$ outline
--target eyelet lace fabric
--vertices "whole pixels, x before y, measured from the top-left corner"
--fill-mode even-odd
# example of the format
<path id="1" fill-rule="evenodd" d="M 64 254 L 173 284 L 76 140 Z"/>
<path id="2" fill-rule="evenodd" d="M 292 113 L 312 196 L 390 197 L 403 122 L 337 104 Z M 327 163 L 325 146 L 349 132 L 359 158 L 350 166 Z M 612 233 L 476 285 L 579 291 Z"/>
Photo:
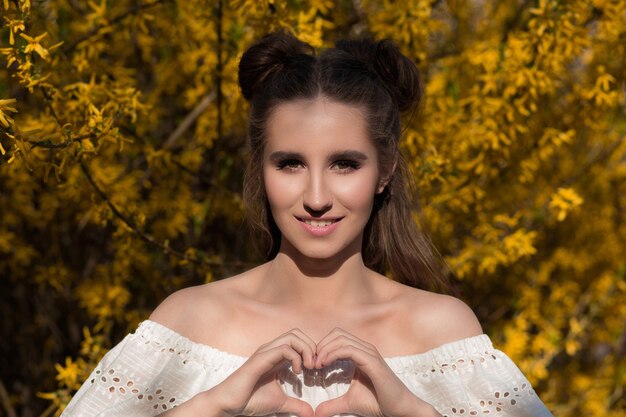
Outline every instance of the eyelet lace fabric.
<path id="1" fill-rule="evenodd" d="M 247 358 L 218 350 L 212 347 L 194 342 L 159 323 L 147 320 L 106 354 L 73 398 L 61 417 L 142 417 L 158 415 L 188 400 L 195 395 L 220 383 L 245 362 Z M 537 396 L 528 381 L 514 363 L 502 352 L 494 348 L 487 335 L 481 335 L 446 344 L 421 354 L 384 358 L 393 371 L 416 396 L 432 405 L 444 416 L 548 417 L 552 415 Z M 279 373 L 280 382 L 286 394 L 307 401 L 314 408 L 321 402 L 343 395 L 349 388 L 355 369 L 351 360 L 339 360 L 320 370 L 305 370 L 300 374 L 293 373 L 290 365 L 286 363 Z"/>

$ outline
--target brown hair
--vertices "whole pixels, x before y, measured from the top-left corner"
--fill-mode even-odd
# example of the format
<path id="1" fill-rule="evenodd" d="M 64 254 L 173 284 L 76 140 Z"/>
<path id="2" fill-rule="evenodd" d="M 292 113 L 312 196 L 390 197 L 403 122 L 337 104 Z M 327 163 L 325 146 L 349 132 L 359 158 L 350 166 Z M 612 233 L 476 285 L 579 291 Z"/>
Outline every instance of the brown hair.
<path id="1" fill-rule="evenodd" d="M 381 172 L 392 176 L 382 193 L 376 195 L 371 216 L 364 232 L 363 259 L 367 266 L 382 274 L 390 270 L 397 281 L 419 288 L 445 290 L 449 288 L 436 252 L 426 234 L 419 229 L 412 216 L 412 209 L 409 171 L 399 149 L 401 134 L 400 113 L 416 110 L 422 95 L 422 84 L 418 70 L 414 63 L 400 52 L 391 40 L 375 41 L 371 39 L 343 40 L 316 56 L 313 48 L 285 31 L 281 30 L 265 36 L 254 44 L 243 54 L 239 66 L 239 82 L 244 98 L 250 102 L 248 129 L 251 153 L 244 181 L 243 195 L 248 219 L 253 226 L 263 231 L 268 245 L 267 259 L 274 258 L 280 248 L 281 234 L 271 215 L 262 175 L 266 125 L 272 110 L 281 103 L 298 99 L 310 99 L 320 96 L 342 103 L 357 106 L 365 111 L 369 136 L 377 149 Z"/>

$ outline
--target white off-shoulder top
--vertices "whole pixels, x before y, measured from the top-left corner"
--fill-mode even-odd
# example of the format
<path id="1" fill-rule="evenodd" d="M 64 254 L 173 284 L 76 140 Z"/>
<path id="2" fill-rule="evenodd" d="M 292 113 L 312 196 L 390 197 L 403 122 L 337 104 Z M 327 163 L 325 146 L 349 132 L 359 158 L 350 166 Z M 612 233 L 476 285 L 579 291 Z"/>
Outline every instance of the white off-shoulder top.
<path id="1" fill-rule="evenodd" d="M 154 321 L 146 320 L 141 323 L 135 332 L 127 335 L 122 341 L 106 354 L 73 398 L 61 417 L 143 417 L 157 415 L 220 383 L 248 359 L 203 344 L 197 343 Z M 442 345 L 425 353 L 384 358 L 388 365 L 413 393 L 436 408 L 444 416 L 473 416 L 548 417 L 552 415 L 538 397 L 524 375 L 506 354 L 494 348 L 488 336 L 483 334 Z M 280 374 L 280 381 L 286 393 L 310 403 L 313 409 L 321 402 L 344 394 L 349 387 L 354 370 L 351 360 L 339 360 L 320 370 L 305 370 L 300 374 L 294 374 L 288 361 Z"/>

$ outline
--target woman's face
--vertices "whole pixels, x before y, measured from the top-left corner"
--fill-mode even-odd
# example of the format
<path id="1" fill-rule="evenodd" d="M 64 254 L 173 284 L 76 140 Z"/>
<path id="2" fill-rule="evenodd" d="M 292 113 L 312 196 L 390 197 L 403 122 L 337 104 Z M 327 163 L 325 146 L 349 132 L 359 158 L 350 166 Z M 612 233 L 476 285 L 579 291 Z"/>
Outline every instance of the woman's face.
<path id="1" fill-rule="evenodd" d="M 264 184 L 274 220 L 282 233 L 281 250 L 312 259 L 327 259 L 340 254 L 351 254 L 361 250 L 364 229 L 372 211 L 374 195 L 383 189 L 380 179 L 376 149 L 367 136 L 364 116 L 358 108 L 321 98 L 310 100 L 300 100 L 284 103 L 276 107 L 267 124 L 267 138 L 264 150 L 263 163 Z"/>

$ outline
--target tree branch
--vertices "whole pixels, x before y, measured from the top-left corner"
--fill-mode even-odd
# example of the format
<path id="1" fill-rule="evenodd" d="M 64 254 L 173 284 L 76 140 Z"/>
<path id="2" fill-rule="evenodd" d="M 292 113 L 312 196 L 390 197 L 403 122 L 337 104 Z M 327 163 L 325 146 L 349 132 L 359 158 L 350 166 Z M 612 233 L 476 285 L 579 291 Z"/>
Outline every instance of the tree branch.
<path id="1" fill-rule="evenodd" d="M 169 150 L 173 148 L 176 142 L 189 128 L 193 123 L 206 109 L 217 96 L 217 91 L 213 90 L 208 94 L 204 96 L 191 112 L 187 114 L 182 122 L 168 138 L 162 146 L 162 149 Z"/>
<path id="2" fill-rule="evenodd" d="M 168 138 L 161 147 L 165 150 L 170 150 L 174 147 L 176 142 L 191 126 L 195 121 L 206 109 L 217 96 L 216 90 L 214 90 L 204 96 L 196 106 L 185 118 L 182 122 Z M 139 182 L 141 184 L 148 180 L 152 173 L 152 168 L 148 167 Z"/>
<path id="3" fill-rule="evenodd" d="M 109 24 L 105 25 L 100 25 L 90 31 L 77 39 L 65 48 L 62 49 L 64 53 L 68 54 L 72 52 L 78 45 L 88 40 L 99 33 L 103 29 L 115 25 L 130 15 L 142 10 L 147 9 L 170 0 L 156 0 L 149 3 L 135 5 L 119 15 L 110 20 Z"/>
<path id="4" fill-rule="evenodd" d="M 32 147 L 33 148 L 38 147 L 55 149 L 53 148 L 66 148 L 76 142 L 80 142 L 93 136 L 90 134 L 86 134 L 60 143 L 54 143 L 49 140 L 35 141 L 29 141 Z"/>
<path id="5" fill-rule="evenodd" d="M 132 220 L 122 213 L 120 211 L 112 202 L 104 191 L 98 186 L 84 161 L 80 161 L 80 165 L 82 170 L 88 180 L 100 196 L 107 204 L 116 216 L 124 223 L 137 235 L 144 241 L 159 248 L 165 253 L 172 255 L 200 266 L 208 267 L 227 266 L 246 266 L 246 263 L 239 262 L 229 263 L 207 261 L 206 259 L 199 261 L 164 244 L 158 241 L 150 235 L 139 229 Z"/>
<path id="6" fill-rule="evenodd" d="M 217 188 L 233 197 L 240 197 L 242 196 L 238 193 L 229 189 L 213 180 L 207 178 L 183 165 L 183 164 L 174 158 L 172 158 L 172 163 L 179 167 L 182 171 L 187 173 L 191 175 L 195 178 L 199 180 L 200 184 L 208 185 L 212 187 Z"/>

